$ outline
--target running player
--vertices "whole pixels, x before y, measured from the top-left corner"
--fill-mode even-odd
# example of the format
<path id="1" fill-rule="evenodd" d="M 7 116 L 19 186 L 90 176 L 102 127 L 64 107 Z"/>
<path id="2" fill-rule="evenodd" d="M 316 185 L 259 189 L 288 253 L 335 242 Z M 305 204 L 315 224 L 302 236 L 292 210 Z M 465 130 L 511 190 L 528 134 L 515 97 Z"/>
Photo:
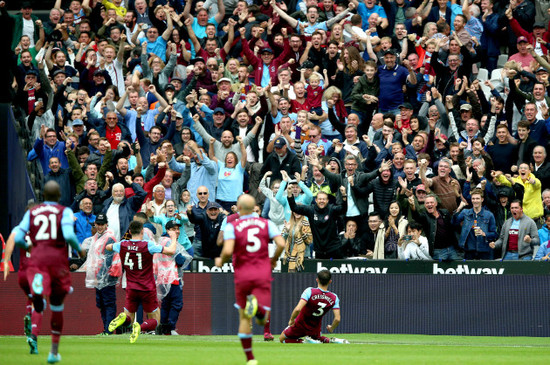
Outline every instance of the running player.
<path id="1" fill-rule="evenodd" d="M 301 343 L 305 341 L 311 343 L 350 343 L 346 340 L 326 337 L 321 335 L 322 317 L 332 309 L 334 314 L 334 318 L 332 324 L 327 326 L 328 332 L 332 333 L 339 324 L 341 319 L 340 312 L 339 298 L 336 294 L 329 291 L 328 287 L 331 282 L 331 273 L 327 270 L 321 270 L 317 275 L 316 280 L 318 284 L 317 288 L 308 287 L 303 293 L 300 300 L 292 313 L 287 327 L 281 334 L 279 339 L 281 343 Z"/>
<path id="2" fill-rule="evenodd" d="M 32 256 L 28 262 L 27 273 L 27 279 L 30 284 L 35 313 L 42 313 L 45 307 L 44 298 L 48 296 L 52 313 L 51 320 L 52 346 L 47 359 L 48 363 L 56 363 L 62 360 L 58 350 L 63 324 L 63 302 L 66 295 L 72 290 L 68 262 L 67 242 L 78 252 L 81 257 L 85 257 L 85 251 L 81 250 L 74 229 L 74 220 L 72 210 L 58 204 L 61 194 L 60 187 L 55 181 L 49 181 L 44 188 L 44 203 L 36 205 L 26 212 L 21 222 L 16 229 L 15 241 L 16 245 L 29 249 L 31 245 L 25 240 L 25 236 L 28 232 L 32 245 Z M 40 331 L 42 317 L 32 315 L 32 334 L 28 341 L 31 348 L 31 353 L 38 354 L 37 343 L 37 337 Z"/>
<path id="3" fill-rule="evenodd" d="M 28 252 L 24 249 L 20 248 L 18 276 L 18 283 L 20 287 L 24 292 L 27 299 L 26 306 L 26 314 L 24 317 L 24 332 L 27 338 L 27 342 L 31 341 L 32 326 L 31 323 L 31 317 L 33 313 L 32 308 L 32 296 L 26 274 L 26 270 L 30 256 L 30 252 Z M 14 228 L 6 241 L 4 266 L 4 280 L 5 282 L 10 272 L 9 269 L 10 259 L 15 247 L 15 241 L 16 229 Z M 42 313 L 35 312 L 35 316 L 42 316 Z M 29 240 L 28 234 L 24 239 Z M 31 346 L 31 354 L 33 353 L 33 349 Z M 30 205 L 27 210 L 31 208 Z"/>
<path id="4" fill-rule="evenodd" d="M 168 232 L 171 239 L 171 244 L 165 248 L 151 241 L 143 240 L 143 223 L 136 221 L 131 221 L 129 228 L 132 239 L 106 245 L 106 249 L 119 252 L 123 267 L 126 273 L 127 282 L 125 308 L 109 325 L 108 331 L 112 332 L 121 325 L 132 323 L 132 333 L 130 337 L 130 342 L 135 343 L 142 329 L 145 332 L 154 331 L 160 321 L 160 316 L 157 298 L 157 293 L 153 269 L 153 254 L 160 253 L 171 256 L 176 252 L 177 244 L 177 234 L 174 230 Z M 141 301 L 148 318 L 141 325 L 134 321 L 136 311 Z"/>
<path id="5" fill-rule="evenodd" d="M 239 197 L 237 204 L 240 218 L 227 223 L 224 232 L 224 245 L 220 257 L 215 259 L 216 266 L 220 267 L 233 257 L 236 305 L 239 311 L 239 337 L 249 365 L 257 364 L 252 352 L 252 326 L 251 319 L 255 317 L 258 324 L 263 326 L 269 316 L 271 301 L 271 286 L 272 276 L 271 272 L 284 248 L 284 240 L 273 222 L 252 214 L 255 206 L 255 200 L 251 195 L 245 194 Z M 268 244 L 272 239 L 277 246 L 274 256 L 269 259 Z"/>

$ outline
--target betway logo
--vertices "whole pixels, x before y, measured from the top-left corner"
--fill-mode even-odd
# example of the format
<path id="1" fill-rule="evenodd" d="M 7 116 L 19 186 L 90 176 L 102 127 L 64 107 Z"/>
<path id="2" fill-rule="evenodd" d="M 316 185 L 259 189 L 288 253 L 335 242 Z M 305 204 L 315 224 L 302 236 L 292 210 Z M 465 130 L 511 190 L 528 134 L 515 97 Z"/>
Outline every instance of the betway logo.
<path id="1" fill-rule="evenodd" d="M 339 267 L 335 266 L 328 268 L 323 266 L 321 262 L 317 262 L 317 272 L 324 270 L 328 270 L 332 273 L 339 273 L 362 274 L 386 274 L 389 268 L 383 267 L 384 268 L 376 267 L 355 267 L 351 264 L 343 264 Z"/>
<path id="2" fill-rule="evenodd" d="M 462 274 L 479 275 L 483 274 L 488 275 L 503 275 L 505 270 L 504 268 L 472 268 L 470 269 L 468 265 L 459 265 L 455 268 L 450 268 L 444 269 L 439 267 L 437 263 L 433 263 L 433 274 Z"/>
<path id="3" fill-rule="evenodd" d="M 225 263 L 221 268 L 214 266 L 207 265 L 202 261 L 198 261 L 197 271 L 195 272 L 204 273 L 234 273 L 234 269 L 232 263 Z M 280 272 L 281 268 L 281 264 L 279 259 L 274 270 L 272 271 L 276 272 Z"/>
<path id="4" fill-rule="evenodd" d="M 230 263 L 225 263 L 221 268 L 214 266 L 205 265 L 203 261 L 199 261 L 198 263 L 197 272 L 202 273 L 227 273 L 231 272 L 232 273 L 234 272 L 233 265 Z"/>

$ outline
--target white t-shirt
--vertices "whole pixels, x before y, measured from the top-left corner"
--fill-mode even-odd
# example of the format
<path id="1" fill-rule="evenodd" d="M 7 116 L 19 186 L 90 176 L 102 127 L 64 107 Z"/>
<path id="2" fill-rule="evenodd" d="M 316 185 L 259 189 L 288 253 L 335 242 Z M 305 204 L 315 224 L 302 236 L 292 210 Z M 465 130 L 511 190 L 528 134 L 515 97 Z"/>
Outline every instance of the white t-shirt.
<path id="1" fill-rule="evenodd" d="M 34 47 L 35 46 L 34 37 L 34 23 L 32 19 L 31 20 L 27 20 L 23 18 L 23 24 L 22 35 L 27 35 L 30 39 L 30 47 Z"/>
<path id="2" fill-rule="evenodd" d="M 122 64 L 115 58 L 111 64 L 105 63 L 105 69 L 109 74 L 111 78 L 113 83 L 118 89 L 119 95 L 123 94 L 125 90 L 125 82 L 124 84 L 125 78 L 123 71 Z"/>

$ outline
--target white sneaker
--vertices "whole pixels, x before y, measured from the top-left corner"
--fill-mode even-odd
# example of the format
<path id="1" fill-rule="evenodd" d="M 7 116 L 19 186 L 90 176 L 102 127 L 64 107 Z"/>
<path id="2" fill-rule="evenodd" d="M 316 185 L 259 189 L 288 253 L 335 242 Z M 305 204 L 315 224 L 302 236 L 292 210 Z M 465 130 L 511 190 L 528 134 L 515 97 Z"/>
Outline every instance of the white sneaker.
<path id="1" fill-rule="evenodd" d="M 169 333 L 173 336 L 176 336 L 180 334 L 175 331 L 177 330 L 171 330 L 171 333 Z"/>
<path id="2" fill-rule="evenodd" d="M 321 344 L 322 342 L 318 340 L 312 338 L 308 336 L 306 336 L 303 338 L 303 342 L 305 343 L 316 344 Z"/>
<path id="3" fill-rule="evenodd" d="M 348 344 L 350 343 L 349 341 L 345 339 L 341 339 L 333 337 L 331 338 L 330 339 L 330 343 L 344 344 Z"/>

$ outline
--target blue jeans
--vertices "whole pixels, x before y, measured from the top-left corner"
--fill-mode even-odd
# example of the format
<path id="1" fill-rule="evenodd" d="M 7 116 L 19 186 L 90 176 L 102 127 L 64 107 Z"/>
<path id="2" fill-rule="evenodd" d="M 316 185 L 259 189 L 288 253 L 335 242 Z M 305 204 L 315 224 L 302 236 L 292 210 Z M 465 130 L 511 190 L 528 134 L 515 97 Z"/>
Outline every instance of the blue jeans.
<path id="1" fill-rule="evenodd" d="M 519 256 L 518 252 L 511 252 L 507 251 L 503 259 L 504 260 L 519 260 Z M 520 260 L 532 260 L 532 256 L 529 255 L 524 257 Z"/>
<path id="2" fill-rule="evenodd" d="M 200 239 L 197 239 L 197 237 L 195 237 L 192 244 L 193 245 L 194 257 L 200 257 L 202 254 L 202 243 Z"/>
<path id="3" fill-rule="evenodd" d="M 183 306 L 183 301 L 182 288 L 180 285 L 172 284 L 169 292 L 163 299 L 161 305 L 161 324 L 168 325 L 165 329 L 168 333 L 172 330 L 175 330 L 178 319 Z"/>
<path id="4" fill-rule="evenodd" d="M 436 260 L 446 261 L 457 260 L 459 259 L 458 255 L 454 247 L 451 246 L 443 249 L 435 249 L 434 252 L 433 259 Z"/>
<path id="5" fill-rule="evenodd" d="M 108 328 L 110 323 L 116 316 L 116 286 L 114 285 L 100 289 L 96 289 L 96 305 L 100 310 L 100 311 L 105 333 L 109 333 Z"/>

